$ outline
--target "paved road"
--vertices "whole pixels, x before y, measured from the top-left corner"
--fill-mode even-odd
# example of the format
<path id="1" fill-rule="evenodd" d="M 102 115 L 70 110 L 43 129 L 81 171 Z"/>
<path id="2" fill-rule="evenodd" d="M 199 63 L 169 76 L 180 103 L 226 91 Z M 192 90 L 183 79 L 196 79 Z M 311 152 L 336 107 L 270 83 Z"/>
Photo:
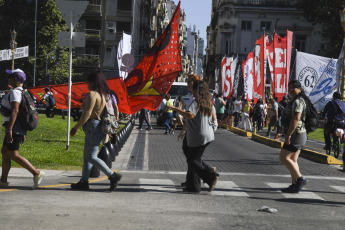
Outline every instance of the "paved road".
<path id="1" fill-rule="evenodd" d="M 126 144 L 113 164 L 113 169 L 121 170 L 123 178 L 115 192 L 108 193 L 108 179 L 103 176 L 91 179 L 91 192 L 71 191 L 68 184 L 79 180 L 80 172 L 76 171 L 63 172 L 57 171 L 48 171 L 41 188 L 33 191 L 29 189 L 32 184 L 31 176 L 24 170 L 14 169 L 11 174 L 9 190 L 0 190 L 0 229 L 202 229 L 344 229 L 345 177 L 339 166 L 332 166 L 315 163 L 302 158 L 299 161 L 302 173 L 309 179 L 309 183 L 300 194 L 282 194 L 279 190 L 290 183 L 288 172 L 280 163 L 278 159 L 279 149 L 269 147 L 224 130 L 216 131 L 216 140 L 207 148 L 204 159 L 211 165 L 215 166 L 221 175 L 215 191 L 209 194 L 206 187 L 197 195 L 183 193 L 179 184 L 185 180 L 186 163 L 181 148 L 181 142 L 176 142 L 177 135 L 163 135 L 164 130 L 156 126 L 151 132 L 134 130 Z M 277 213 L 260 212 L 256 210 L 265 205 L 277 209 Z"/>

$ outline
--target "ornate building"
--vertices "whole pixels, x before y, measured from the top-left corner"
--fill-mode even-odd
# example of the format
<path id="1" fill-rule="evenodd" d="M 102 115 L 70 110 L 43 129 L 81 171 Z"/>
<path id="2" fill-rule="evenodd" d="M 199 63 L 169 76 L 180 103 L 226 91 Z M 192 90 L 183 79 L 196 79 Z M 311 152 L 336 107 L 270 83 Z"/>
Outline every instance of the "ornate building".
<path id="1" fill-rule="evenodd" d="M 204 77 L 210 84 L 210 88 L 214 87 L 215 70 L 220 68 L 222 56 L 232 56 L 237 54 L 241 57 L 246 58 L 247 54 L 254 48 L 255 41 L 261 37 L 264 33 L 269 35 L 270 41 L 274 32 L 282 37 L 286 35 L 287 29 L 294 33 L 293 40 L 293 47 L 300 51 L 315 54 L 319 54 L 322 46 L 321 27 L 317 25 L 315 26 L 305 21 L 302 12 L 297 10 L 295 6 L 297 2 L 296 0 L 212 0 L 212 9 L 211 22 L 207 29 L 207 42 L 206 55 L 204 69 Z"/>

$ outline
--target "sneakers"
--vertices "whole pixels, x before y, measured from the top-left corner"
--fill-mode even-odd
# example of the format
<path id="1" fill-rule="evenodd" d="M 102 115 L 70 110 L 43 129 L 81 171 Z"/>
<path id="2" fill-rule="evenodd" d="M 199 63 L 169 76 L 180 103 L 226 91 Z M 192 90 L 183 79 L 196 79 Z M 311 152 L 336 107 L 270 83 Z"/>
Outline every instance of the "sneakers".
<path id="1" fill-rule="evenodd" d="M 108 179 L 110 180 L 110 187 L 109 191 L 113 191 L 117 186 L 119 181 L 121 180 L 122 176 L 120 173 L 115 173 L 111 175 L 111 177 L 110 175 Z"/>
<path id="2" fill-rule="evenodd" d="M 0 180 L 0 188 L 7 188 L 9 186 L 9 182 L 1 182 Z"/>
<path id="3" fill-rule="evenodd" d="M 164 135 L 168 135 L 170 133 L 166 132 L 165 131 Z"/>
<path id="4" fill-rule="evenodd" d="M 296 183 L 296 187 L 298 187 L 299 192 L 305 184 L 306 185 L 308 182 L 308 180 L 306 178 L 302 177 L 300 177 L 301 178 L 298 178 Z"/>
<path id="5" fill-rule="evenodd" d="M 171 131 L 170 134 L 174 135 L 174 131 Z"/>
<path id="6" fill-rule="evenodd" d="M 71 189 L 74 190 L 82 190 L 86 191 L 89 190 L 89 184 L 88 182 L 84 182 L 78 181 L 80 182 L 71 184 Z"/>
<path id="7" fill-rule="evenodd" d="M 287 188 L 281 189 L 281 192 L 284 193 L 298 193 L 299 191 L 297 186 L 295 185 L 297 184 L 292 184 Z"/>
<path id="8" fill-rule="evenodd" d="M 45 174 L 45 172 L 41 171 L 40 171 L 38 175 L 35 175 L 33 179 L 34 183 L 33 189 L 36 189 L 42 181 L 43 177 Z"/>
<path id="9" fill-rule="evenodd" d="M 138 130 L 142 130 L 142 128 L 141 127 L 137 127 Z"/>
<path id="10" fill-rule="evenodd" d="M 149 131 L 153 129 L 152 127 L 145 128 L 147 129 L 145 130 Z"/>

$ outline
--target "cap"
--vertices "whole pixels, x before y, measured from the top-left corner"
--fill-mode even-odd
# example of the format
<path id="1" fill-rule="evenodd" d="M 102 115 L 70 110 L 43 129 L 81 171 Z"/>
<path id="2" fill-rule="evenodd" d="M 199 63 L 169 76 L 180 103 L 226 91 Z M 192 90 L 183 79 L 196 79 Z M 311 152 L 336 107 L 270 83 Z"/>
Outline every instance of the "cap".
<path id="1" fill-rule="evenodd" d="M 45 87 L 44 90 L 46 91 L 50 91 L 50 88 L 49 87 Z"/>
<path id="2" fill-rule="evenodd" d="M 20 69 L 17 69 L 13 70 L 6 70 L 6 73 L 10 75 L 8 76 L 12 76 L 14 77 L 19 81 L 22 83 L 24 83 L 26 80 L 26 76 L 24 72 Z"/>

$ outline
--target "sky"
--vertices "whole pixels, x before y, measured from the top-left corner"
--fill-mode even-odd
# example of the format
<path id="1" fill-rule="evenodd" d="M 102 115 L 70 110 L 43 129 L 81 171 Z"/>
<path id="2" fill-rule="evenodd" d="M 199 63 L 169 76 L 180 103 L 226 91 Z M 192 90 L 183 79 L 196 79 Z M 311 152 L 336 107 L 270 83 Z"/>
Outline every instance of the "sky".
<path id="1" fill-rule="evenodd" d="M 200 37 L 204 39 L 204 43 L 205 47 L 207 45 L 206 34 L 206 29 L 207 27 L 210 23 L 211 19 L 211 11 L 212 1 L 210 0 L 181 0 L 181 9 L 185 10 L 186 18 L 186 23 L 187 27 L 191 27 L 193 30 L 193 26 L 195 23 L 196 27 L 196 31 L 200 30 Z M 176 4 L 177 5 L 179 1 L 177 0 L 173 0 Z"/>

